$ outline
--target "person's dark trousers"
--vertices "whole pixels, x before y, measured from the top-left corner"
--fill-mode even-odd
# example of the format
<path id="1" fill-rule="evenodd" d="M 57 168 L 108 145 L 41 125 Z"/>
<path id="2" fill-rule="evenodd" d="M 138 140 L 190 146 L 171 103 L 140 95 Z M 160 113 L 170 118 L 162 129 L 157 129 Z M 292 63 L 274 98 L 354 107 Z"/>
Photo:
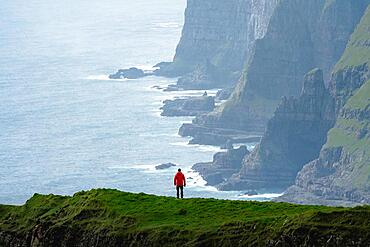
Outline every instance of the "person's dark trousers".
<path id="1" fill-rule="evenodd" d="M 180 194 L 180 190 L 181 192 L 181 198 L 183 198 L 183 186 L 176 186 L 177 192 L 177 198 L 179 198 Z"/>

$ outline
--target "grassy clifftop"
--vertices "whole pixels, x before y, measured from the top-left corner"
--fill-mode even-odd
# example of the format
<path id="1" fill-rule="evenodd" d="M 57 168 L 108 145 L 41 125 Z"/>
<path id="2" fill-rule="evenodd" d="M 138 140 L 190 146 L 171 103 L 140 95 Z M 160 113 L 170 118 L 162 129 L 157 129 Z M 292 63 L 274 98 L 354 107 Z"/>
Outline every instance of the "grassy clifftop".
<path id="1" fill-rule="evenodd" d="M 71 197 L 48 195 L 34 195 L 24 206 L 0 206 L 0 246 L 10 246 L 15 243 L 29 243 L 21 246 L 30 246 L 36 242 L 45 245 L 59 246 L 63 244 L 74 243 L 82 243 L 78 246 L 88 246 L 92 244 L 99 246 L 122 246 L 118 243 L 140 245 L 145 244 L 151 246 L 172 246 L 180 244 L 188 246 L 235 246 L 258 245 L 263 246 L 280 242 L 300 245 L 304 243 L 321 244 L 337 241 L 344 243 L 349 240 L 361 244 L 370 243 L 370 207 L 344 208 L 335 208 L 316 206 L 301 206 L 282 203 L 271 203 L 230 201 L 210 199 L 189 199 L 179 200 L 172 198 L 122 192 L 115 190 L 104 189 L 78 193 Z"/>
<path id="2" fill-rule="evenodd" d="M 348 67 L 355 66 L 367 63 L 370 66 L 369 60 L 370 52 L 370 5 L 367 9 L 365 14 L 360 23 L 352 35 L 343 55 L 340 60 L 337 64 L 334 70 L 335 71 Z"/>

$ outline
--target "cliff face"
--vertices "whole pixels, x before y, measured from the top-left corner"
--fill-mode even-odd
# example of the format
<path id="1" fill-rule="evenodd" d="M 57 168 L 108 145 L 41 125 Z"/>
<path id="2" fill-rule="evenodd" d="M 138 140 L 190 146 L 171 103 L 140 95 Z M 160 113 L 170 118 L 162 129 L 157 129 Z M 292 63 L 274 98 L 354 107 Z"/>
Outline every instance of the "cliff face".
<path id="1" fill-rule="evenodd" d="M 268 120 L 273 114 L 282 96 L 297 96 L 302 86 L 301 79 L 306 72 L 316 67 L 323 68 L 324 78 L 328 78 L 332 67 L 339 59 L 352 32 L 362 16 L 369 1 L 358 1 L 336 0 L 332 1 L 318 0 L 307 1 L 303 0 L 281 0 L 275 9 L 264 37 L 256 42 L 253 55 L 231 98 L 226 104 L 207 116 L 198 118 L 193 123 L 214 128 L 230 128 L 250 131 L 263 130 Z"/>
<path id="2" fill-rule="evenodd" d="M 297 174 L 302 168 L 304 164 L 316 158 L 322 146 L 326 140 L 326 133 L 333 125 L 335 121 L 334 102 L 324 84 L 323 75 L 322 70 L 315 69 L 305 76 L 303 89 L 299 98 L 284 98 L 278 107 L 273 117 L 269 122 L 265 133 L 260 143 L 255 149 L 251 155 L 246 156 L 242 164 L 242 168 L 240 172 L 232 177 L 225 183 L 221 185 L 221 189 L 254 189 L 283 190 L 294 183 L 295 178 Z"/>
<path id="3" fill-rule="evenodd" d="M 230 85 L 236 82 L 239 76 L 245 62 L 249 58 L 256 39 L 262 38 L 265 34 L 269 21 L 271 15 L 278 0 L 231 0 L 227 1 L 219 0 L 189 0 L 185 14 L 185 21 L 180 42 L 179 42 L 173 62 L 165 65 L 161 67 L 163 74 L 170 73 L 183 76 L 185 77 L 179 81 L 181 87 L 194 87 L 198 88 L 207 87 L 215 87 L 226 84 Z M 197 78 L 194 74 L 200 74 Z M 213 69 L 209 69 L 212 65 Z"/>
<path id="4" fill-rule="evenodd" d="M 243 158 L 250 153 L 245 146 L 241 146 L 241 147 L 237 149 L 233 149 L 233 147 L 229 148 L 226 152 L 222 152 L 216 153 L 213 157 L 213 162 L 201 163 L 196 164 L 191 168 L 198 173 L 207 181 L 207 185 L 215 186 L 223 182 L 231 176 L 236 173 L 240 171 Z"/>
<path id="5" fill-rule="evenodd" d="M 356 203 L 370 204 L 370 98 L 370 81 L 369 79 L 348 102 L 342 110 L 334 128 L 330 130 L 327 142 L 321 151 L 319 158 L 307 164 L 299 173 L 296 180 L 296 184 L 288 189 L 284 196 L 278 200 L 299 203 L 311 203 L 335 205 L 340 205 L 348 201 Z"/>
<path id="6" fill-rule="evenodd" d="M 322 148 L 319 158 L 307 164 L 298 174 L 295 185 L 290 188 L 280 200 L 301 203 L 310 203 L 333 204 L 349 201 L 361 203 L 370 203 L 370 97 L 370 29 L 370 6 L 352 37 L 343 56 L 336 67 L 330 87 L 336 102 L 335 106 L 338 116 L 334 128 L 329 131 L 326 144 Z"/>

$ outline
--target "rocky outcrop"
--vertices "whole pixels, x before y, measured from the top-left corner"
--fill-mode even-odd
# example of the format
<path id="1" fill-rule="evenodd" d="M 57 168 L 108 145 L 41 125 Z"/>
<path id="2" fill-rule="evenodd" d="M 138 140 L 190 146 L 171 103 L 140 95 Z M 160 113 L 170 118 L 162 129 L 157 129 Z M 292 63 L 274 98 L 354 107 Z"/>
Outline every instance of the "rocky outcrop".
<path id="1" fill-rule="evenodd" d="M 325 87 L 323 77 L 323 72 L 318 69 L 314 69 L 305 76 L 303 89 L 299 98 L 283 98 L 273 117 L 269 122 L 265 133 L 260 143 L 252 153 L 244 159 L 241 170 L 238 174 L 233 175 L 228 181 L 221 185 L 221 189 L 229 190 L 252 189 L 283 190 L 294 183 L 297 174 L 306 163 L 316 158 L 322 146 L 326 140 L 326 133 L 333 125 L 335 121 L 335 113 L 333 109 L 334 103 L 328 91 Z"/>
<path id="2" fill-rule="evenodd" d="M 184 123 L 179 130 L 179 135 L 184 137 L 188 136 L 192 136 L 194 138 L 188 142 L 191 144 L 196 144 L 209 145 L 220 146 L 222 147 L 226 145 L 226 143 L 244 143 L 259 142 L 261 137 L 260 133 L 256 132 L 256 133 L 247 132 L 230 129 L 211 129 L 200 126 L 196 126 L 192 124 Z"/>
<path id="3" fill-rule="evenodd" d="M 233 88 L 226 88 L 219 90 L 216 94 L 215 98 L 219 101 L 223 101 L 229 99 L 233 91 Z"/>
<path id="4" fill-rule="evenodd" d="M 272 116 L 282 96 L 298 96 L 302 86 L 301 79 L 306 72 L 316 67 L 323 68 L 324 78 L 329 78 L 331 69 L 339 59 L 343 52 L 350 36 L 370 1 L 316 0 L 309 1 L 303 0 L 282 0 L 275 9 L 264 37 L 256 42 L 254 52 L 231 98 L 221 107 L 208 115 L 197 118 L 193 124 L 210 128 L 218 128 L 237 129 L 247 131 L 263 131 L 268 121 Z M 341 16 L 346 16 L 345 21 Z"/>
<path id="5" fill-rule="evenodd" d="M 215 107 L 215 101 L 214 97 L 210 96 L 202 96 L 198 97 L 179 98 L 172 100 L 165 100 L 163 107 L 161 107 L 162 112 L 161 115 L 164 116 L 195 116 L 206 113 L 212 111 Z"/>
<path id="6" fill-rule="evenodd" d="M 171 163 L 166 163 L 159 165 L 155 166 L 155 169 L 158 170 L 164 170 L 172 167 L 176 167 L 178 165 Z"/>
<path id="7" fill-rule="evenodd" d="M 142 70 L 134 67 L 127 69 L 121 69 L 116 72 L 116 73 L 109 75 L 109 78 L 112 79 L 136 79 L 147 76 L 154 74 L 152 73 L 146 73 Z"/>
<path id="8" fill-rule="evenodd" d="M 279 200 L 297 203 L 323 204 L 330 205 L 363 204 L 370 204 L 370 134 L 370 79 L 358 90 L 356 94 L 349 99 L 347 103 L 341 111 L 334 127 L 328 134 L 328 138 L 327 142 L 320 152 L 320 157 L 304 166 L 297 176 L 295 185 L 289 188 Z M 361 105 L 356 105 L 359 101 Z"/>
<path id="9" fill-rule="evenodd" d="M 333 205 L 337 204 L 344 205 L 352 203 L 369 204 L 370 200 L 370 89 L 370 48 L 369 44 L 370 36 L 370 6 L 353 35 L 341 59 L 336 66 L 330 88 L 335 101 L 335 107 L 338 117 L 334 127 L 328 133 L 326 143 L 323 147 L 318 158 L 309 163 L 299 172 L 294 186 L 290 187 L 279 200 L 297 203 L 326 204 Z"/>
<path id="10" fill-rule="evenodd" d="M 233 174 L 237 172 L 241 169 L 241 162 L 245 155 L 250 154 L 245 145 L 235 149 L 233 147 L 229 148 L 226 152 L 220 152 L 215 154 L 212 162 L 195 164 L 192 169 L 198 172 L 204 178 L 208 185 L 214 186 L 223 182 L 227 179 Z"/>
<path id="11" fill-rule="evenodd" d="M 184 88 L 213 88 L 233 84 L 236 82 L 245 63 L 249 58 L 252 53 L 253 47 L 256 40 L 262 38 L 265 34 L 271 15 L 278 1 L 276 0 L 231 0 L 227 1 L 219 0 L 188 0 L 187 8 L 185 14 L 185 22 L 182 33 L 181 39 L 178 45 L 174 59 L 172 63 L 164 63 L 158 64 L 159 69 L 156 73 L 157 75 L 174 76 L 184 76 L 178 80 L 178 86 Z"/>

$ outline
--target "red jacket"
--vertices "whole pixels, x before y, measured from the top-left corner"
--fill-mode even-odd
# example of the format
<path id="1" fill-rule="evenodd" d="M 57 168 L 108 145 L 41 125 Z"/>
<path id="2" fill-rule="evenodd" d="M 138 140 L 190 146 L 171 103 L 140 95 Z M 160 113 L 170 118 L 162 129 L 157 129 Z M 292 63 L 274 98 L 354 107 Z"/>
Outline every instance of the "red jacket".
<path id="1" fill-rule="evenodd" d="M 186 186 L 186 180 L 184 174 L 181 172 L 177 172 L 177 173 L 174 178 L 174 185 L 177 186 Z"/>

